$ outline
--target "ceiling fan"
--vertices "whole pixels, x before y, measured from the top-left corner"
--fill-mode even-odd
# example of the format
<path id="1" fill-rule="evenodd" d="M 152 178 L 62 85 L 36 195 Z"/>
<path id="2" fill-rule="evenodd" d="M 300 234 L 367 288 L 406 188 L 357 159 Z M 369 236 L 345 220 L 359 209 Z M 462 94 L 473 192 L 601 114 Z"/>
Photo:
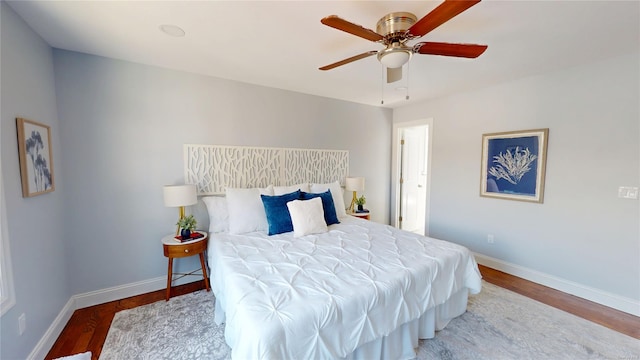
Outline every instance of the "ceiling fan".
<path id="1" fill-rule="evenodd" d="M 329 70 L 377 54 L 377 58 L 387 69 L 387 84 L 402 79 L 402 66 L 409 61 L 413 54 L 436 55 L 469 58 L 475 58 L 479 56 L 487 49 L 487 45 L 445 43 L 441 42 L 420 42 L 410 46 L 406 44 L 409 41 L 423 36 L 479 2 L 481 0 L 446 0 L 441 4 L 418 21 L 414 14 L 407 12 L 396 12 L 387 14 L 378 21 L 375 31 L 350 22 L 333 15 L 326 17 L 321 20 L 323 24 L 334 28 L 371 41 L 383 44 L 385 49 L 368 51 L 319 68 L 321 70 Z"/>

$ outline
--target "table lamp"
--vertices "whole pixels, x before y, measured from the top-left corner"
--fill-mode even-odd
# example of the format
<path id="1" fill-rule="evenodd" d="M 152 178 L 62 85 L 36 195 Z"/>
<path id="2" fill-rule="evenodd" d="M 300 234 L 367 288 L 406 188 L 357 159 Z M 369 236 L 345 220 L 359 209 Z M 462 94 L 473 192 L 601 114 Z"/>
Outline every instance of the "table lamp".
<path id="1" fill-rule="evenodd" d="M 357 197 L 357 191 L 364 191 L 365 181 L 364 177 L 347 177 L 345 183 L 345 187 L 347 191 L 353 191 L 353 197 L 350 205 L 347 210 L 353 213 Z"/>
<path id="2" fill-rule="evenodd" d="M 196 186 L 192 184 L 188 184 L 186 185 L 167 185 L 163 187 L 164 201 L 164 205 L 167 207 L 179 207 L 179 220 L 185 217 L 185 206 L 193 205 L 197 203 L 197 199 Z M 179 231 L 179 225 L 176 230 L 176 236 Z"/>

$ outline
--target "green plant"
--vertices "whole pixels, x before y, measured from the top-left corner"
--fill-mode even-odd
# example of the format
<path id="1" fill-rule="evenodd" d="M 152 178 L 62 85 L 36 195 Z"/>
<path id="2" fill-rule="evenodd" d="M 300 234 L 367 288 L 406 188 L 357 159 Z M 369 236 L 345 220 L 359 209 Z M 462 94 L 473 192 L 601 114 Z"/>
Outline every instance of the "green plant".
<path id="1" fill-rule="evenodd" d="M 185 217 L 184 217 L 177 222 L 176 225 L 177 225 L 182 229 L 195 230 L 196 224 L 197 224 L 197 220 L 192 216 L 194 215 L 189 215 Z"/>
<path id="2" fill-rule="evenodd" d="M 358 198 L 356 198 L 356 204 L 359 205 L 364 205 L 366 203 L 366 199 L 364 195 L 363 195 Z"/>

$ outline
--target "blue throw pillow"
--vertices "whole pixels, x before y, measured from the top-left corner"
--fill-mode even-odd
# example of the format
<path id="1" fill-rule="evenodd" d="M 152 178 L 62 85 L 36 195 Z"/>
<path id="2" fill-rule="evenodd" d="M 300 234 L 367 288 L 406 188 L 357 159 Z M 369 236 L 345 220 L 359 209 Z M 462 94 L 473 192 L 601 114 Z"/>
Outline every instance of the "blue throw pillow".
<path id="1" fill-rule="evenodd" d="M 287 205 L 287 202 L 300 199 L 301 191 L 299 190 L 294 192 L 276 196 L 261 195 L 262 200 L 266 215 L 268 224 L 268 235 L 273 235 L 293 231 L 293 226 Z"/>
<path id="2" fill-rule="evenodd" d="M 324 212 L 324 216 L 326 224 L 329 225 L 340 223 L 338 219 L 332 195 L 329 189 L 325 192 L 321 193 L 311 193 L 301 192 L 301 200 L 308 200 L 317 197 L 321 197 Z"/>

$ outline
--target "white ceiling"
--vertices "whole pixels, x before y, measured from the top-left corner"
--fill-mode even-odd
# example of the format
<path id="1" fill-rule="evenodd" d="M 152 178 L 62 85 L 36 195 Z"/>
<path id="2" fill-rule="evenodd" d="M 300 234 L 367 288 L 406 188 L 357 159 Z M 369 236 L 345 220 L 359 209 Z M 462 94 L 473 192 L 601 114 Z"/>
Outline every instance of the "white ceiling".
<path id="1" fill-rule="evenodd" d="M 482 1 L 419 40 L 487 44 L 489 49 L 476 60 L 414 54 L 402 82 L 383 86 L 381 65 L 374 56 L 327 71 L 321 71 L 317 68 L 366 51 L 382 49 L 382 45 L 322 25 L 319 19 L 332 14 L 374 30 L 378 19 L 390 12 L 408 11 L 420 18 L 439 5 L 440 1 L 105 1 L 8 1 L 11 7 L 52 47 L 207 75 L 249 83 L 377 106 L 384 96 L 384 107 L 398 107 L 422 100 L 520 78 L 640 50 L 640 1 Z M 174 24 L 185 30 L 186 37 L 170 37 L 159 30 L 160 24 Z M 405 91 L 396 88 L 408 85 L 410 100 L 405 100 Z"/>

